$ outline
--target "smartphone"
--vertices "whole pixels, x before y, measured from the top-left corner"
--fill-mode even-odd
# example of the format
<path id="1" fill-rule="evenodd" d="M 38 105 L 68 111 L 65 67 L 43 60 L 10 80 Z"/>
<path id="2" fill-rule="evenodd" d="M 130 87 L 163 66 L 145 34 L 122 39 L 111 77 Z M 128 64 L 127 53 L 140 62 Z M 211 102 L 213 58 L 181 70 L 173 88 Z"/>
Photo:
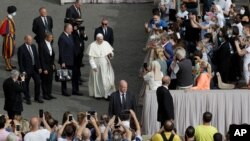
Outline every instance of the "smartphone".
<path id="1" fill-rule="evenodd" d="M 148 68 L 148 67 L 147 63 L 145 63 L 144 62 L 143 67 L 147 72 Z"/>
<path id="2" fill-rule="evenodd" d="M 91 116 L 89 113 L 87 116 L 87 120 L 90 120 Z"/>
<path id="3" fill-rule="evenodd" d="M 89 111 L 87 112 L 91 115 L 95 115 L 95 111 Z"/>
<path id="4" fill-rule="evenodd" d="M 43 109 L 40 109 L 39 112 L 39 117 L 42 118 L 43 118 L 43 112 L 44 114 Z"/>
<path id="5" fill-rule="evenodd" d="M 114 124 L 117 125 L 119 121 L 117 114 L 115 118 Z"/>
<path id="6" fill-rule="evenodd" d="M 123 113 L 126 114 L 130 114 L 130 110 L 124 110 Z"/>
<path id="7" fill-rule="evenodd" d="M 69 115 L 68 117 L 70 122 L 71 121 L 73 120 L 73 115 Z"/>
<path id="8" fill-rule="evenodd" d="M 20 125 L 16 125 L 16 131 L 19 132 L 20 130 Z"/>
<path id="9" fill-rule="evenodd" d="M 114 128 L 116 129 L 120 128 L 120 125 L 115 125 Z"/>

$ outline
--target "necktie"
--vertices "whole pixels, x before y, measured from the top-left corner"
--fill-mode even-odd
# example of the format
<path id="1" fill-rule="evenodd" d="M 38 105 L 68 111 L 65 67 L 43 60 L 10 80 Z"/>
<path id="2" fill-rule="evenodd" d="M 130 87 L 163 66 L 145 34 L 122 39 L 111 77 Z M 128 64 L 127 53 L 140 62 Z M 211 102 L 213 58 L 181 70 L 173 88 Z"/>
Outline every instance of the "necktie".
<path id="1" fill-rule="evenodd" d="M 79 8 L 77 8 L 77 11 L 79 15 L 79 17 L 81 17 L 81 13 Z"/>
<path id="2" fill-rule="evenodd" d="M 28 45 L 28 50 L 31 56 L 32 60 L 32 65 L 35 65 L 34 55 L 32 49 L 30 45 Z"/>
<path id="3" fill-rule="evenodd" d="M 107 28 L 105 28 L 105 37 L 107 34 Z"/>
<path id="4" fill-rule="evenodd" d="M 126 109 L 126 105 L 125 94 L 122 94 L 122 108 L 123 110 Z"/>
<path id="5" fill-rule="evenodd" d="M 48 32 L 48 25 L 47 18 L 46 17 L 42 17 L 44 18 L 44 23 L 46 32 Z"/>

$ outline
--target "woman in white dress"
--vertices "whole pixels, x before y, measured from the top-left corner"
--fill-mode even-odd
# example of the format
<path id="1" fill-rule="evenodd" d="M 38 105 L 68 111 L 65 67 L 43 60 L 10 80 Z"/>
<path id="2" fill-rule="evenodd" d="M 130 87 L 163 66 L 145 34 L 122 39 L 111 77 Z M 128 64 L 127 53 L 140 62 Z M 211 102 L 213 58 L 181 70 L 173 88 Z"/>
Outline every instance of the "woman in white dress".
<path id="1" fill-rule="evenodd" d="M 91 66 L 91 69 L 89 77 L 89 85 L 88 83 L 89 89 L 89 96 L 91 96 L 97 98 L 108 98 L 108 97 L 111 93 L 115 91 L 114 76 L 114 72 L 109 59 L 113 56 L 113 49 L 110 44 L 106 41 L 103 40 L 103 35 L 101 34 L 97 34 L 96 39 L 96 41 L 92 42 L 89 46 L 86 52 L 89 57 L 89 61 Z"/>
<path id="2" fill-rule="evenodd" d="M 158 105 L 156 104 L 157 100 L 157 98 L 156 93 L 152 95 L 146 95 L 145 93 L 143 108 L 143 125 L 144 133 L 150 135 L 150 134 L 152 135 L 153 134 L 160 129 L 160 124 L 161 123 L 157 122 L 157 116 L 148 116 L 151 115 L 157 115 Z M 157 88 L 162 85 L 161 79 L 162 81 L 163 74 L 161 71 L 161 67 L 158 61 L 154 60 L 151 64 L 151 68 L 150 71 L 145 73 L 144 77 L 143 77 L 145 82 L 149 85 L 149 90 L 157 91 L 156 90 Z"/>
<path id="3" fill-rule="evenodd" d="M 245 81 L 249 89 L 250 87 L 250 78 L 249 80 L 250 75 L 249 70 L 250 72 L 249 68 L 250 60 L 250 37 L 246 37 L 246 44 L 244 49 L 241 49 L 239 43 L 239 41 L 237 40 L 235 40 L 235 43 L 237 51 L 240 56 L 244 56 L 243 65 L 243 73 L 245 80 Z"/>

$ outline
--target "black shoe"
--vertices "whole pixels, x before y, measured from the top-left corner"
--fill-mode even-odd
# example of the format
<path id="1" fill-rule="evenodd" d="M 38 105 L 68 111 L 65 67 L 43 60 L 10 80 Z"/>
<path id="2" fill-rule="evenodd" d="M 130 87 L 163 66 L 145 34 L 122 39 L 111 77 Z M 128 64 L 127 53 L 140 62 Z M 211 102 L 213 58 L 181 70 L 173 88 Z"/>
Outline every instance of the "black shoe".
<path id="1" fill-rule="evenodd" d="M 26 104 L 29 105 L 31 105 L 31 100 L 26 100 Z"/>
<path id="2" fill-rule="evenodd" d="M 57 98 L 51 95 L 49 95 L 49 98 L 51 99 L 55 99 Z"/>
<path id="3" fill-rule="evenodd" d="M 35 102 L 40 103 L 44 103 L 44 101 L 40 99 L 36 99 L 38 100 L 35 100 Z"/>
<path id="4" fill-rule="evenodd" d="M 43 99 L 47 100 L 51 100 L 52 99 L 48 96 L 43 96 Z"/>
<path id="5" fill-rule="evenodd" d="M 67 93 L 64 93 L 61 95 L 69 97 L 70 95 L 71 97 L 71 95 Z"/>
<path id="6" fill-rule="evenodd" d="M 82 96 L 83 94 L 84 93 L 77 92 L 73 92 L 72 95 Z"/>

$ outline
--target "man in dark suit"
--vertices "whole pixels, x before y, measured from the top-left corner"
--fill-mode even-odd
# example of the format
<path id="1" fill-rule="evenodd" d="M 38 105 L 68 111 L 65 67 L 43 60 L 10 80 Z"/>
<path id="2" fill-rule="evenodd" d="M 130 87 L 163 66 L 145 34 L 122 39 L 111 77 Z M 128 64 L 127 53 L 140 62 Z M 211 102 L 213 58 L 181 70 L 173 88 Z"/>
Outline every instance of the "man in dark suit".
<path id="1" fill-rule="evenodd" d="M 111 94 L 109 103 L 109 107 L 108 112 L 110 117 L 114 116 L 112 115 L 117 115 L 119 116 L 124 110 L 128 110 L 131 109 L 135 111 L 136 107 L 136 105 L 135 96 L 128 92 L 127 91 L 128 85 L 126 81 L 125 80 L 121 80 L 119 83 L 119 90 Z"/>
<path id="2" fill-rule="evenodd" d="M 95 41 L 96 39 L 96 35 L 99 33 L 103 34 L 104 38 L 105 41 L 109 42 L 110 45 L 113 46 L 114 39 L 113 30 L 112 28 L 108 26 L 108 21 L 107 19 L 103 19 L 101 24 L 102 24 L 101 26 L 95 29 L 94 38 Z"/>
<path id="3" fill-rule="evenodd" d="M 53 97 L 52 94 L 52 89 L 53 73 L 55 69 L 54 59 L 55 57 L 55 53 L 51 43 L 53 39 L 53 35 L 48 33 L 47 32 L 45 40 L 41 41 L 39 46 L 39 55 L 42 71 L 41 76 L 42 84 L 43 98 L 46 100 L 55 99 L 54 95 Z"/>
<path id="4" fill-rule="evenodd" d="M 88 40 L 88 37 L 85 32 L 85 27 L 83 26 L 79 26 L 81 27 L 78 27 L 76 34 L 72 33 L 73 35 L 73 37 L 74 41 L 77 54 L 76 55 L 75 60 L 75 64 L 77 67 L 77 76 L 79 76 L 79 84 L 82 84 L 80 83 L 84 81 L 81 78 L 81 73 L 80 69 L 83 64 L 82 60 L 83 60 L 85 45 L 85 43 L 84 42 Z"/>
<path id="5" fill-rule="evenodd" d="M 47 15 L 47 11 L 45 7 L 41 7 L 39 10 L 40 16 L 34 19 L 33 21 L 33 25 L 32 30 L 36 35 L 34 39 L 35 39 L 38 45 L 40 44 L 40 42 L 44 41 L 46 34 L 47 33 L 52 33 L 53 23 L 52 17 Z"/>
<path id="6" fill-rule="evenodd" d="M 157 96 L 158 108 L 157 121 L 161 122 L 161 126 L 163 126 L 165 121 L 168 120 L 174 120 L 174 112 L 173 99 L 168 89 L 168 87 L 170 83 L 170 78 L 168 76 L 164 76 L 162 79 L 162 86 L 158 87 L 156 92 Z"/>
<path id="7" fill-rule="evenodd" d="M 38 53 L 35 45 L 33 44 L 32 43 L 32 36 L 28 35 L 26 35 L 24 39 L 25 41 L 25 43 L 18 48 L 18 61 L 20 72 L 26 74 L 26 80 L 25 78 L 26 85 L 25 98 L 27 102 L 27 104 L 31 105 L 29 90 L 29 82 L 32 76 L 35 84 L 35 98 L 34 96 L 35 102 L 42 103 L 44 102 L 40 99 L 40 74 L 42 71 L 40 64 Z"/>
<path id="8" fill-rule="evenodd" d="M 75 3 L 68 8 L 67 8 L 66 12 L 66 16 L 65 17 L 70 20 L 73 21 L 71 20 L 81 19 L 82 15 L 81 10 L 81 2 L 80 0 L 76 0 Z M 77 26 L 73 23 L 69 23 L 72 24 L 72 25 L 75 30 L 75 26 Z"/>
<path id="9" fill-rule="evenodd" d="M 4 81 L 3 86 L 4 93 L 5 99 L 4 110 L 6 110 L 10 119 L 14 119 L 14 116 L 17 115 L 21 115 L 21 113 L 23 110 L 22 100 L 22 96 L 21 93 L 25 91 L 25 77 L 24 75 L 20 75 L 19 71 L 15 70 L 12 70 L 11 73 L 11 77 L 8 78 Z M 18 80 L 19 76 L 21 79 L 22 80 Z"/>
<path id="10" fill-rule="evenodd" d="M 79 86 L 77 72 L 77 67 L 75 64 L 75 57 L 78 52 L 77 52 L 73 38 L 71 34 L 73 30 L 72 24 L 66 23 L 64 27 L 64 31 L 60 36 L 58 41 L 59 51 L 59 63 L 61 66 L 61 68 L 66 68 L 72 70 L 72 95 L 83 95 L 83 94 L 79 92 Z M 66 96 L 70 96 L 71 95 L 67 93 L 67 87 L 66 82 L 61 82 L 61 85 L 62 95 Z"/>

